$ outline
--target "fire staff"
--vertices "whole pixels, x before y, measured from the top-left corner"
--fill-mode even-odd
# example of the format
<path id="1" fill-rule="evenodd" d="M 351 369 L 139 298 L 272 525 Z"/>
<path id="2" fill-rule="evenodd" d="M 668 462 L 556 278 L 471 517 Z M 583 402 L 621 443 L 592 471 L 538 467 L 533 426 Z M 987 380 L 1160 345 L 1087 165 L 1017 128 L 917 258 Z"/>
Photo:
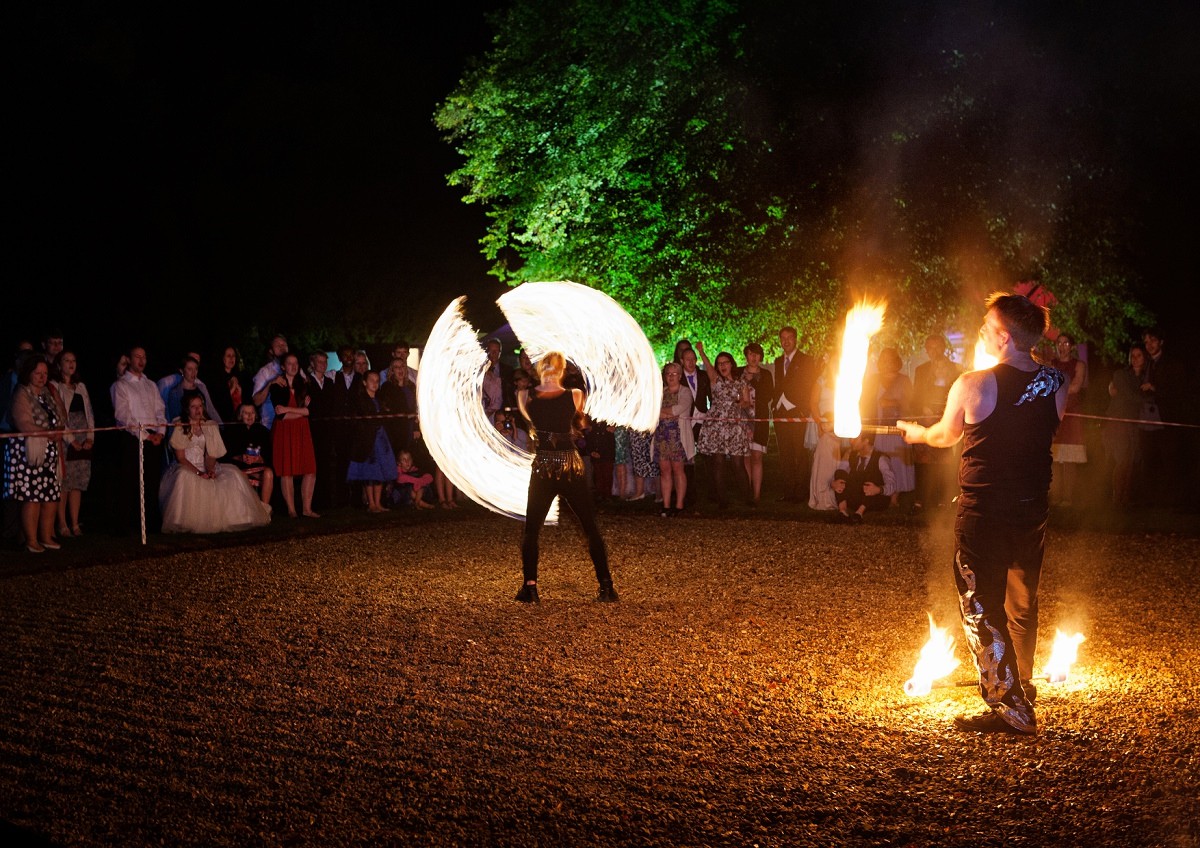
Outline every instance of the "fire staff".
<path id="1" fill-rule="evenodd" d="M 1049 311 L 1021 296 L 996 291 L 985 300 L 987 310 L 980 334 L 987 352 L 999 360 L 995 367 L 963 374 L 952 384 L 943 417 L 929 428 L 912 421 L 897 421 L 908 443 L 950 448 L 963 437 L 959 476 L 961 492 L 956 516 L 954 573 L 966 641 L 974 654 L 985 711 L 956 717 L 954 726 L 967 731 L 1036 734 L 1035 690 L 1030 682 L 1038 625 L 1038 587 L 1043 557 L 1052 461 L 1051 444 L 1066 405 L 1068 387 L 1062 372 L 1034 361 L 1032 350 L 1049 326 Z"/>

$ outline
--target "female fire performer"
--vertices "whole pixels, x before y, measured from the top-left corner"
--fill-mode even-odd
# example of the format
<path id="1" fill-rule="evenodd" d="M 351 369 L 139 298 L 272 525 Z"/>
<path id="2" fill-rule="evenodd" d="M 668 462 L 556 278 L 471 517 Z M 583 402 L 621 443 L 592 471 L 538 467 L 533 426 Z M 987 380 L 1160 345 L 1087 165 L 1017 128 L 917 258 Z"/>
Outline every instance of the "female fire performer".
<path id="1" fill-rule="evenodd" d="M 614 588 L 608 564 L 606 548 L 600 533 L 581 458 L 574 445 L 579 431 L 576 425 L 583 412 L 584 401 L 581 389 L 565 389 L 562 383 L 567 361 L 561 352 L 548 352 L 536 364 L 541 383 L 536 388 L 521 391 L 518 395 L 518 407 L 530 424 L 530 442 L 536 447 L 529 484 L 522 549 L 524 582 L 515 599 L 525 603 L 538 603 L 537 574 L 539 553 L 538 539 L 546 515 L 555 496 L 568 505 L 575 514 L 588 538 L 588 547 L 599 585 L 598 601 L 611 603 L 620 600 Z"/>

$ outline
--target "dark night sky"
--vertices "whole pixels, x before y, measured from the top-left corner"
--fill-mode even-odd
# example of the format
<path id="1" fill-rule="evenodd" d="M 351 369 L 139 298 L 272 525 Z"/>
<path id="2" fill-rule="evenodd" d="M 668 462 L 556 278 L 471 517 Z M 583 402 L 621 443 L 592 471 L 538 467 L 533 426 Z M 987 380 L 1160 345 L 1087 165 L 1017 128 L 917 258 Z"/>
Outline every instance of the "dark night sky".
<path id="1" fill-rule="evenodd" d="M 137 338 L 164 350 L 156 373 L 179 351 L 256 326 L 286 332 L 317 304 L 331 317 L 435 315 L 457 294 L 470 296 L 468 315 L 483 330 L 500 318 L 490 303 L 501 292 L 478 249 L 486 218 L 444 183 L 458 159 L 432 126 L 432 111 L 460 77 L 466 56 L 481 54 L 490 41 L 482 10 L 503 5 L 499 0 L 428 6 L 417 16 L 395 3 L 369 7 L 298 2 L 271 12 L 243 7 L 222 15 L 205 6 L 122 12 L 98 5 L 37 4 L 9 21 L 10 110 L 10 263 L 0 342 L 8 347 L 53 325 L 64 329 L 69 343 L 94 348 L 103 358 Z M 1199 29 L 1192 4 L 1076 4 L 1058 4 L 1043 25 L 1077 85 L 1111 88 L 1109 122 L 1140 127 L 1129 165 L 1148 223 L 1144 241 L 1132 246 L 1178 349 L 1186 328 L 1172 298 L 1194 289 L 1195 200 L 1181 187 L 1194 178 L 1200 77 L 1193 51 Z M 1042 5 L 1028 5 L 1035 25 Z"/>

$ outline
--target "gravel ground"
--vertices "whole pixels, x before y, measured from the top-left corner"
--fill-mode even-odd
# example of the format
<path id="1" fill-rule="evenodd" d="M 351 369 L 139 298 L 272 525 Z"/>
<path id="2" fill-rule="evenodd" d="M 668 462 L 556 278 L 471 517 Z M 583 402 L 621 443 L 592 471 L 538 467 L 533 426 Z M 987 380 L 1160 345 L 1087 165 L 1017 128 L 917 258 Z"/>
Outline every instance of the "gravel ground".
<path id="1" fill-rule="evenodd" d="M 60 845 L 284 846 L 331 845 L 1169 845 L 1200 845 L 1200 714 L 1194 682 L 1200 650 L 1200 540 L 1193 534 L 1112 534 L 1083 529 L 1052 531 L 1042 597 L 1043 662 L 1057 626 L 1087 634 L 1069 682 L 1040 688 L 1037 738 L 985 737 L 951 731 L 950 718 L 980 704 L 974 688 L 949 686 L 917 699 L 901 692 L 927 634 L 927 610 L 943 625 L 954 621 L 947 532 L 905 522 L 847 528 L 812 521 L 604 516 L 621 604 L 599 605 L 584 547 L 572 524 L 545 531 L 540 607 L 516 604 L 518 523 L 477 513 L 432 521 L 35 572 L 0 571 L 0 818 L 11 833 Z"/>

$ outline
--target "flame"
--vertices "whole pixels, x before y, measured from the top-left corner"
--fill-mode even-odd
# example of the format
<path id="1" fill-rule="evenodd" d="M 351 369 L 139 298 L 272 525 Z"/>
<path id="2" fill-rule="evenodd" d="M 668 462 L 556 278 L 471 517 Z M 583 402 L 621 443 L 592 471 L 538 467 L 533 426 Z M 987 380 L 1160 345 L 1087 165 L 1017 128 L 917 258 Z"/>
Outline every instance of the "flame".
<path id="1" fill-rule="evenodd" d="M 973 363 L 973 370 L 982 370 L 990 368 L 999 362 L 998 358 L 988 353 L 981 337 L 976 343 L 974 350 Z"/>
<path id="2" fill-rule="evenodd" d="M 929 613 L 929 623 L 930 637 L 922 649 L 912 677 L 904 685 L 904 690 L 907 695 L 915 697 L 927 695 L 931 690 L 933 681 L 949 675 L 960 663 L 954 655 L 955 639 L 948 634 L 947 628 L 938 628 Z"/>
<path id="3" fill-rule="evenodd" d="M 861 433 L 862 425 L 859 407 L 867 362 L 870 338 L 881 329 L 887 304 L 881 302 L 874 304 L 863 301 L 847 312 L 835 392 L 834 433 L 841 438 L 855 438 Z"/>
<path id="4" fill-rule="evenodd" d="M 587 416 L 642 430 L 654 430 L 661 407 L 662 384 L 653 350 L 638 324 L 610 296 L 586 286 L 565 282 L 527 282 L 499 297 L 498 304 L 533 360 L 555 349 L 578 365 L 588 387 L 586 409 Z M 523 520 L 532 456 L 501 436 L 482 409 L 481 396 L 487 359 L 474 328 L 463 318 L 463 296 L 453 300 L 436 323 L 423 349 L 418 389 L 422 436 L 437 466 L 464 494 L 492 511 Z M 552 504 L 546 523 L 556 522 L 558 504 Z"/>
<path id="5" fill-rule="evenodd" d="M 662 401 L 662 380 L 653 349 L 640 326 L 614 299 L 599 290 L 570 281 L 528 282 L 508 291 L 497 299 L 497 303 L 534 363 L 548 351 L 559 351 L 578 366 L 588 387 L 585 411 L 589 418 L 602 420 L 641 431 L 654 431 L 658 424 Z"/>
<path id="6" fill-rule="evenodd" d="M 462 316 L 463 297 L 458 297 L 445 311 L 435 325 L 425 345 L 417 388 L 422 437 L 436 465 L 464 494 L 493 511 L 516 518 L 524 516 L 532 455 L 501 436 L 488 419 L 481 402 L 482 387 L 487 358 L 475 330 Z M 547 516 L 547 524 L 557 523 L 557 505 L 553 504 Z"/>
<path id="7" fill-rule="evenodd" d="M 1082 634 L 1076 633 L 1072 636 L 1068 636 L 1061 631 L 1056 629 L 1056 636 L 1052 649 L 1051 656 L 1046 667 L 1046 677 L 1050 683 L 1062 683 L 1066 681 L 1069 675 L 1071 665 L 1076 661 L 1078 645 L 1086 639 Z"/>

